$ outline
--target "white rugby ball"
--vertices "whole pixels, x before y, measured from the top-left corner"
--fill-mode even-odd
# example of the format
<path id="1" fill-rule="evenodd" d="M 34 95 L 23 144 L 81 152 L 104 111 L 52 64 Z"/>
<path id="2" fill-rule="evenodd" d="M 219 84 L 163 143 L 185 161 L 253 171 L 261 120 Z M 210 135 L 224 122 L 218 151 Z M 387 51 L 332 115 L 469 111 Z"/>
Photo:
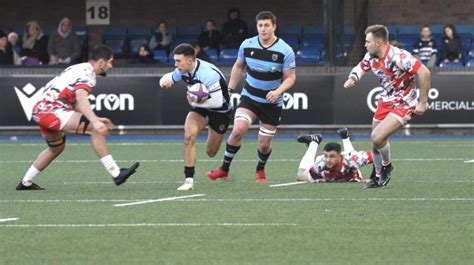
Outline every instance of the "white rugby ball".
<path id="1" fill-rule="evenodd" d="M 188 95 L 191 99 L 192 102 L 201 103 L 202 103 L 208 99 L 209 95 L 209 91 L 207 87 L 203 84 L 201 83 L 197 83 L 187 87 L 188 91 L 187 90 Z"/>

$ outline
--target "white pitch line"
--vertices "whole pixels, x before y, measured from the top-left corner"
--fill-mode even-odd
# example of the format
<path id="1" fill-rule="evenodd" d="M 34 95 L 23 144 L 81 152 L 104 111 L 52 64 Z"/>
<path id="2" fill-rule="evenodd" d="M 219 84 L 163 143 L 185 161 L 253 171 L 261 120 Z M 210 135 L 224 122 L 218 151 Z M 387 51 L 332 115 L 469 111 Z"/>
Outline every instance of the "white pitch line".
<path id="1" fill-rule="evenodd" d="M 212 226 L 235 227 L 253 227 L 276 226 L 296 226 L 299 224 L 293 223 L 134 223 L 130 224 L 26 224 L 4 225 L 0 225 L 0 227 L 9 228 L 93 228 L 116 227 L 197 227 Z"/>
<path id="2" fill-rule="evenodd" d="M 474 160 L 467 160 L 469 161 L 464 161 L 464 163 L 474 163 Z"/>
<path id="3" fill-rule="evenodd" d="M 15 221 L 19 219 L 20 218 L 3 218 L 5 219 L 0 219 L 0 223 L 5 222 Z"/>
<path id="4" fill-rule="evenodd" d="M 127 181 L 127 184 L 167 184 L 171 183 L 175 184 L 182 183 L 182 181 L 145 181 L 141 182 Z M 83 185 L 81 184 L 88 185 L 94 185 L 98 184 L 113 185 L 113 182 L 108 182 L 103 181 L 105 182 L 64 182 L 65 185 Z"/>
<path id="5" fill-rule="evenodd" d="M 298 182 L 293 182 L 278 184 L 269 185 L 269 187 L 281 187 L 286 186 L 297 185 L 302 184 L 306 184 L 309 182 L 300 181 L 296 181 Z"/>
<path id="6" fill-rule="evenodd" d="M 201 197 L 206 195 L 204 194 L 196 194 L 192 195 L 182 196 L 174 197 L 164 198 L 152 200 L 148 200 L 135 202 L 130 203 L 116 204 L 112 206 L 119 207 L 128 206 L 144 204 L 149 203 L 166 201 L 170 201 L 183 199 L 195 197 Z"/>
<path id="7" fill-rule="evenodd" d="M 213 199 L 192 199 L 192 197 L 186 196 L 182 196 L 188 198 L 178 199 L 181 197 L 165 198 L 166 200 L 177 202 L 303 202 L 326 201 L 450 201 L 455 202 L 462 201 L 474 201 L 474 198 L 459 197 L 447 198 L 374 198 L 243 198 Z M 0 200 L 0 203 L 100 203 L 111 202 L 136 203 L 151 202 L 162 201 L 163 199 L 111 199 L 83 199 L 79 200 Z"/>

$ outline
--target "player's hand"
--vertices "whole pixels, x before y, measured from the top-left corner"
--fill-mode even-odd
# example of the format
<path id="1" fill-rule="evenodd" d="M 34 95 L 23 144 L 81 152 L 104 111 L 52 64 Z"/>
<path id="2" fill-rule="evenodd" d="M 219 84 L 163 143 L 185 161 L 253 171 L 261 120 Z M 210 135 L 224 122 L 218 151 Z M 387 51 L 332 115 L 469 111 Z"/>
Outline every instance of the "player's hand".
<path id="1" fill-rule="evenodd" d="M 266 96 L 266 98 L 269 102 L 274 103 L 275 103 L 278 98 L 281 95 L 275 90 L 268 92 Z"/>
<path id="2" fill-rule="evenodd" d="M 108 130 L 112 130 L 115 126 L 111 120 L 107 118 L 101 117 L 99 117 L 99 120 L 105 124 L 108 129 Z"/>
<path id="3" fill-rule="evenodd" d="M 344 88 L 349 89 L 353 88 L 356 84 L 356 81 L 352 78 L 348 78 L 348 79 L 344 84 Z"/>
<path id="4" fill-rule="evenodd" d="M 427 109 L 428 105 L 428 103 L 426 103 L 418 102 L 416 106 L 414 112 L 413 110 L 414 114 L 415 114 L 419 116 L 424 114 Z"/>
<path id="5" fill-rule="evenodd" d="M 106 124 L 99 119 L 93 122 L 92 121 L 92 125 L 95 131 L 96 131 L 101 135 L 105 136 L 109 134 L 109 130 Z"/>
<path id="6" fill-rule="evenodd" d="M 159 82 L 160 86 L 163 88 L 167 89 L 171 88 L 174 84 L 172 77 L 172 72 L 170 73 L 166 73 L 168 74 L 163 75 Z"/>

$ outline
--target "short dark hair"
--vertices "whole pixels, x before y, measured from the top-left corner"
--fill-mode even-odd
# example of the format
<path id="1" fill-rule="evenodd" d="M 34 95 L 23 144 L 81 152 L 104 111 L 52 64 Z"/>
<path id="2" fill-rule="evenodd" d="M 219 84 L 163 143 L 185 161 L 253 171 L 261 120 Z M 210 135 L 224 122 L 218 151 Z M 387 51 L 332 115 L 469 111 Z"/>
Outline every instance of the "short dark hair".
<path id="1" fill-rule="evenodd" d="M 96 61 L 100 60 L 98 59 L 103 59 L 107 61 L 113 57 L 113 52 L 111 48 L 103 44 L 99 44 L 95 46 L 94 46 L 90 53 L 89 59 Z"/>
<path id="2" fill-rule="evenodd" d="M 175 55 L 191 56 L 191 57 L 195 58 L 195 51 L 193 46 L 189 44 L 185 43 L 181 43 L 183 44 L 180 44 L 174 48 L 173 53 Z"/>
<path id="3" fill-rule="evenodd" d="M 333 142 L 330 142 L 325 145 L 323 150 L 327 152 L 334 151 L 338 152 L 336 153 L 341 153 L 341 145 L 337 143 Z"/>
<path id="4" fill-rule="evenodd" d="M 256 22 L 258 22 L 260 20 L 266 20 L 268 19 L 272 21 L 272 24 L 276 24 L 277 18 L 271 11 L 260 11 L 256 16 Z"/>
<path id="5" fill-rule="evenodd" d="M 366 28 L 365 33 L 366 35 L 370 33 L 376 38 L 378 38 L 388 41 L 389 32 L 387 28 L 383 25 L 373 25 Z"/>

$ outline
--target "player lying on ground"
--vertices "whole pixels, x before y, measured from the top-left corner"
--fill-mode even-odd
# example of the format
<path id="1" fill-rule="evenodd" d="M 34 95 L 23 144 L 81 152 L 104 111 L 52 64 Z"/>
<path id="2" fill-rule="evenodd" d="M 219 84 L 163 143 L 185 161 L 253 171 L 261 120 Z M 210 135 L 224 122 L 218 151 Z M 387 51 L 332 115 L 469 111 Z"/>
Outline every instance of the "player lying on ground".
<path id="1" fill-rule="evenodd" d="M 214 65 L 199 59 L 195 58 L 194 48 L 188 44 L 180 44 L 173 50 L 176 69 L 172 72 L 165 75 L 160 79 L 160 85 L 164 88 L 170 88 L 177 82 L 182 80 L 188 85 L 188 100 L 191 107 L 185 121 L 184 154 L 184 167 L 185 181 L 177 190 L 192 190 L 194 186 L 194 182 L 195 164 L 197 159 L 196 154 L 196 140 L 200 132 L 209 124 L 207 143 L 206 141 L 206 152 L 210 157 L 214 157 L 218 151 L 231 120 L 232 112 L 226 79 L 220 70 Z M 208 93 L 205 93 L 205 98 L 200 98 L 193 94 L 189 90 L 194 85 L 202 85 L 208 89 Z"/>
<path id="2" fill-rule="evenodd" d="M 90 135 L 92 146 L 106 170 L 110 173 L 115 184 L 120 185 L 126 181 L 135 171 L 139 165 L 138 161 L 129 168 L 119 168 L 109 151 L 106 142 L 105 137 L 114 126 L 109 119 L 96 116 L 91 107 L 88 96 L 92 89 L 96 84 L 96 75 L 103 75 L 112 68 L 113 58 L 112 50 L 104 45 L 97 45 L 92 49 L 89 62 L 77 64 L 67 68 L 47 84 L 42 98 L 34 105 L 32 118 L 39 127 L 40 131 L 48 146 L 36 159 L 16 188 L 18 190 L 44 190 L 40 186 L 34 183 L 35 178 L 57 157 L 64 151 L 66 142 L 66 134 Z"/>
<path id="3" fill-rule="evenodd" d="M 322 140 L 321 134 L 305 134 L 298 137 L 297 141 L 308 145 L 308 148 L 300 162 L 297 174 L 297 180 L 313 183 L 338 182 L 360 182 L 364 183 L 368 181 L 364 179 L 359 169 L 361 167 L 373 163 L 372 156 L 372 152 L 368 151 L 355 151 L 350 141 L 347 128 L 340 128 L 337 132 L 341 137 L 345 151 L 341 152 L 340 144 L 333 142 L 327 143 L 324 147 L 324 154 L 316 157 L 317 149 Z"/>

